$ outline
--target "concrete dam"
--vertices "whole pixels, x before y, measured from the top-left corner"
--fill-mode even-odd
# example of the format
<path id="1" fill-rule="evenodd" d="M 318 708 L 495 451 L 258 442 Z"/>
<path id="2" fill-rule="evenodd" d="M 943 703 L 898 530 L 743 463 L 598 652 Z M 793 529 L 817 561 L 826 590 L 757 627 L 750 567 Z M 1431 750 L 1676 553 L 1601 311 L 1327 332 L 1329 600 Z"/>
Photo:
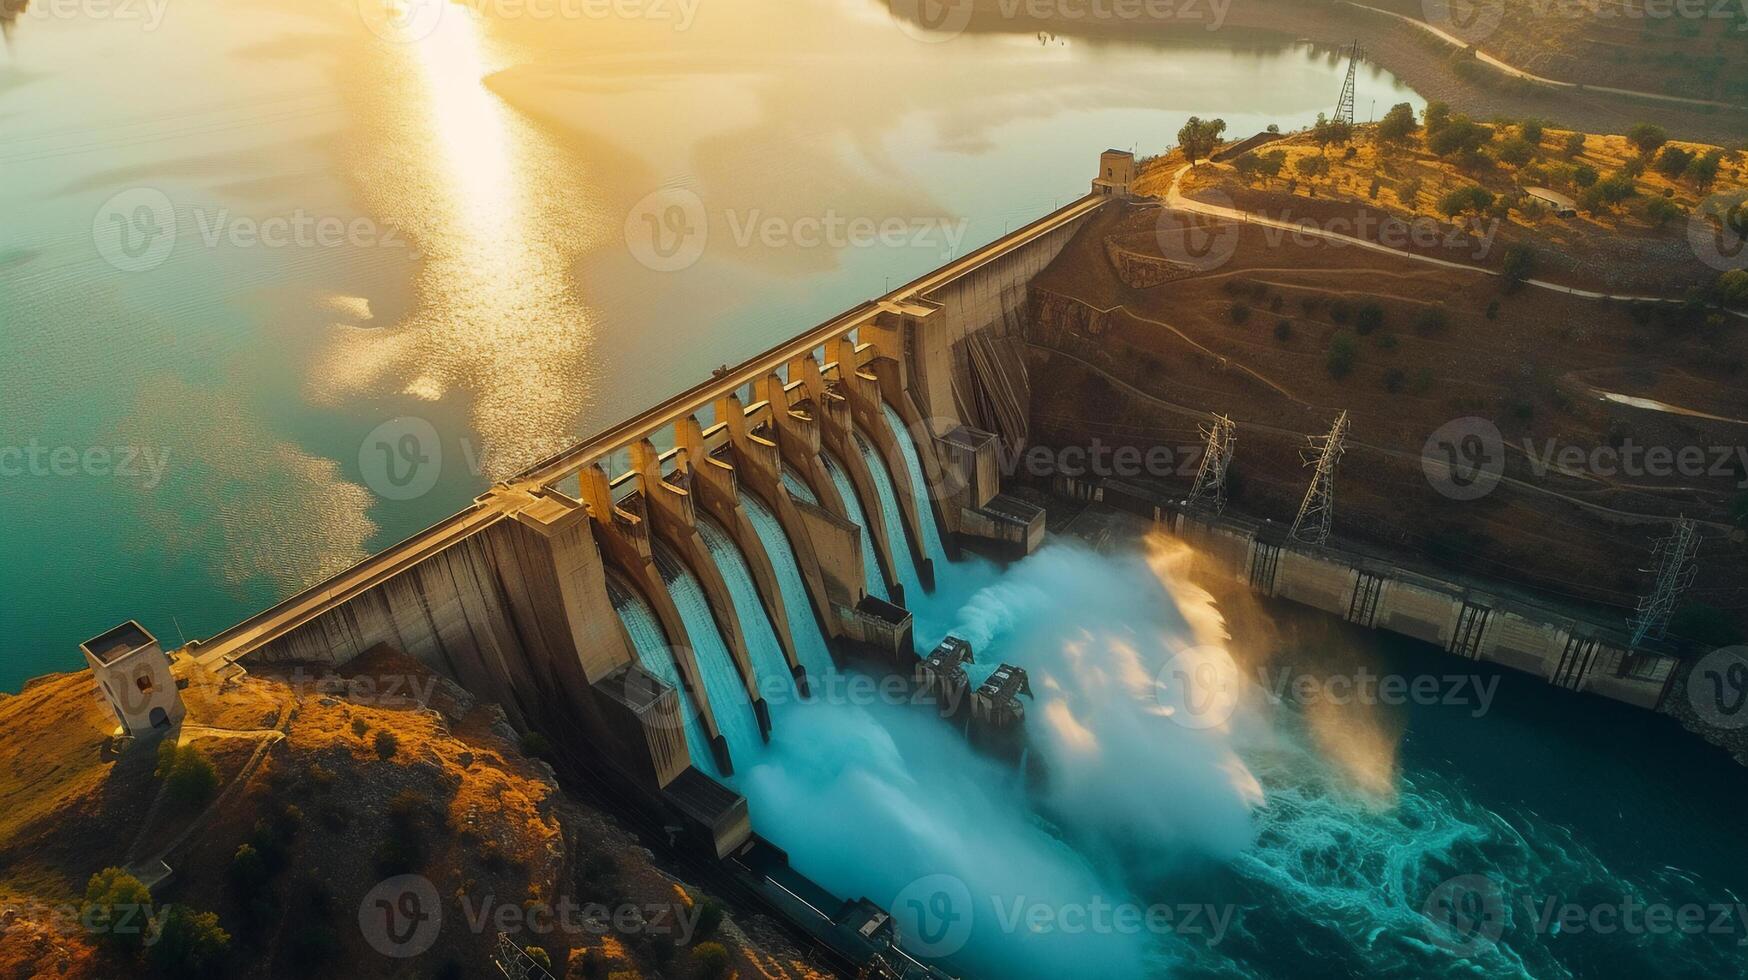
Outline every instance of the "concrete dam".
<path id="1" fill-rule="evenodd" d="M 1096 191 L 873 302 L 865 303 L 493 486 L 462 512 L 208 640 L 189 643 L 182 653 L 221 678 L 270 662 L 339 667 L 382 644 L 410 655 L 502 706 L 514 726 L 545 733 L 566 762 L 583 762 L 686 826 L 694 843 L 722 858 L 751 836 L 745 800 L 719 782 L 772 735 L 770 700 L 803 698 L 846 657 L 874 658 L 886 673 L 908 677 L 918 662 L 906 601 L 934 587 L 935 568 L 968 548 L 999 557 L 1027 555 L 1044 540 L 1043 510 L 1002 493 L 997 448 L 1024 441 L 1028 398 L 1019 341 L 1031 280 L 1112 196 Z"/>
<path id="2" fill-rule="evenodd" d="M 1023 760 L 1027 671 L 982 659 L 985 651 L 956 636 L 919 650 L 912 612 L 967 550 L 1001 559 L 1028 556 L 1045 542 L 1044 510 L 1004 490 L 1002 461 L 1027 446 L 1031 393 L 1025 355 L 1035 304 L 1030 283 L 1103 208 L 1126 207 L 1133 158 L 1110 150 L 1089 194 L 894 291 L 850 310 L 496 484 L 455 515 L 210 639 L 188 643 L 180 654 L 220 680 L 266 664 L 341 666 L 381 646 L 410 655 L 501 707 L 517 730 L 543 733 L 561 760 L 680 835 L 690 852 L 760 884 L 766 898 L 845 956 L 902 964 L 891 975 L 939 975 L 903 951 L 888 910 L 864 898 L 844 903 L 789 869 L 786 856 L 758 835 L 735 780 L 782 730 L 782 705 L 815 698 L 852 663 L 946 705 L 979 752 Z M 1282 596 L 1364 625 L 1416 637 L 1473 660 L 1500 662 L 1570 688 L 1655 708 L 1670 684 L 1668 658 L 1634 652 L 1607 629 L 1328 547 L 1302 549 L 1236 517 L 1204 514 L 1175 499 L 1138 496 L 1121 486 L 1057 481 L 1058 496 L 1111 502 L 1197 545 L 1197 560 L 1265 595 Z"/>

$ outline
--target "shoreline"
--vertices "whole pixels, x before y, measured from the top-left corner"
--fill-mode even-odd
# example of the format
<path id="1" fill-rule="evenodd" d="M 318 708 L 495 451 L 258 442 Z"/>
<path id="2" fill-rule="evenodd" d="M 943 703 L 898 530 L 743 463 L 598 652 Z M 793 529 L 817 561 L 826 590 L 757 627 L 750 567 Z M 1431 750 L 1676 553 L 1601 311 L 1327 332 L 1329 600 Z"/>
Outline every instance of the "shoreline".
<path id="1" fill-rule="evenodd" d="M 1232 0 L 1213 28 L 1188 11 L 1203 9 L 1193 2 L 1184 4 L 1185 19 L 1147 22 L 1137 18 L 1098 21 L 1060 16 L 1033 17 L 1023 4 L 1012 17 L 1002 11 L 1015 6 L 1008 0 L 974 0 L 974 12 L 964 30 L 985 33 L 1044 31 L 1092 40 L 1155 38 L 1207 39 L 1224 30 L 1272 35 L 1287 44 L 1306 43 L 1338 51 L 1358 38 L 1366 61 L 1389 72 L 1428 101 L 1443 101 L 1478 119 L 1506 116 L 1550 119 L 1561 127 L 1596 133 L 1621 134 L 1637 123 L 1653 119 L 1675 138 L 1732 147 L 1739 146 L 1748 130 L 1748 110 L 1688 106 L 1670 101 L 1644 101 L 1618 93 L 1601 92 L 1573 82 L 1570 90 L 1511 76 L 1483 61 L 1476 61 L 1485 83 L 1467 77 L 1452 65 L 1453 48 L 1433 34 L 1385 11 L 1374 11 L 1338 1 L 1312 6 L 1269 0 Z"/>

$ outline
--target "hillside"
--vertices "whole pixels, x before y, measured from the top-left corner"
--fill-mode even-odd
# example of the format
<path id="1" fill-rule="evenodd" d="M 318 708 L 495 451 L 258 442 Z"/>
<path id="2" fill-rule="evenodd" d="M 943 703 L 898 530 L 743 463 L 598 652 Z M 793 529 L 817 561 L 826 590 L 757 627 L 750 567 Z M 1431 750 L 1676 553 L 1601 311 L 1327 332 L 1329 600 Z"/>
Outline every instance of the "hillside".
<path id="1" fill-rule="evenodd" d="M 1192 460 L 1202 441 L 1196 427 L 1210 411 L 1228 413 L 1239 423 L 1232 500 L 1246 514 L 1290 523 L 1307 486 L 1299 451 L 1343 409 L 1351 412 L 1352 432 L 1339 486 L 1334 528 L 1344 539 L 1452 570 L 1514 583 L 1549 599 L 1626 610 L 1649 586 L 1647 556 L 1670 519 L 1683 515 L 1703 521 L 1702 575 L 1679 625 L 1700 643 L 1737 636 L 1748 601 L 1748 555 L 1743 546 L 1748 494 L 1748 419 L 1748 334 L 1739 320 L 1680 306 L 1595 301 L 1350 245 L 1276 237 L 1269 228 L 1197 217 L 1142 203 L 1096 217 L 1033 284 L 1034 441 L 1046 445 L 1167 445 Z M 1466 500 L 1427 475 L 1435 434 L 1453 424 L 1496 428 L 1502 480 L 1488 493 Z M 1192 466 L 1148 477 L 1164 493 L 1184 493 L 1195 474 Z M 1661 455 L 1689 449 L 1704 461 L 1668 465 Z M 1182 162 L 1164 159 L 1151 172 L 1176 172 Z M 1658 447 L 1655 465 L 1644 462 L 1646 447 Z M 1185 248 L 1195 236 L 1212 247 Z"/>
<path id="2" fill-rule="evenodd" d="M 1414 120 L 1415 129 L 1389 140 L 1378 126 L 1357 126 L 1350 135 L 1320 144 L 1317 132 L 1294 133 L 1237 158 L 1184 173 L 1178 191 L 1191 198 L 1373 239 L 1393 228 L 1400 233 L 1392 245 L 1500 271 L 1513 246 L 1525 246 L 1535 254 L 1534 276 L 1595 291 L 1675 297 L 1716 286 L 1722 265 L 1707 260 L 1693 240 L 1697 227 L 1712 231 L 1718 206 L 1739 201 L 1748 185 L 1748 154 L 1701 144 L 1663 140 L 1650 128 L 1641 134 L 1649 153 L 1625 136 L 1576 133 L 1522 120 L 1478 123 L 1442 110 L 1442 122 Z M 1142 193 L 1165 196 L 1182 165 L 1155 164 L 1146 171 L 1138 187 Z M 1542 187 L 1575 201 L 1579 213 L 1567 217 L 1525 192 Z M 1453 248 L 1446 232 L 1459 224 L 1474 231 Z M 1400 235 L 1404 224 L 1418 235 Z"/>
<path id="3" fill-rule="evenodd" d="M 548 765 L 523 754 L 500 713 L 404 657 L 380 650 L 317 684 L 315 673 L 266 670 L 218 685 L 208 677 L 186 677 L 189 717 L 177 737 L 213 766 L 210 789 L 191 796 L 156 774 L 153 746 L 135 746 L 117 755 L 108 733 L 114 727 L 85 672 L 46 677 L 0 703 L 0 781 L 8 804 L 0 813 L 0 978 L 199 975 L 163 965 L 159 946 L 109 942 L 79 925 L 88 881 L 108 866 L 132 867 L 151 884 L 152 907 L 214 912 L 230 942 L 207 975 L 266 980 L 310 976 L 478 977 L 497 974 L 489 958 L 500 929 L 546 952 L 558 977 L 707 976 L 708 966 L 691 955 L 706 940 L 724 946 L 740 977 L 817 977 L 767 920 L 724 918 L 711 935 L 703 936 L 701 895 L 658 867 L 634 834 L 560 790 Z M 381 883 L 408 874 L 423 876 L 441 910 L 427 950 L 410 957 L 369 916 Z M 155 884 L 145 870 L 162 857 L 174 873 Z M 554 913 L 553 928 L 533 928 L 539 912 Z"/>

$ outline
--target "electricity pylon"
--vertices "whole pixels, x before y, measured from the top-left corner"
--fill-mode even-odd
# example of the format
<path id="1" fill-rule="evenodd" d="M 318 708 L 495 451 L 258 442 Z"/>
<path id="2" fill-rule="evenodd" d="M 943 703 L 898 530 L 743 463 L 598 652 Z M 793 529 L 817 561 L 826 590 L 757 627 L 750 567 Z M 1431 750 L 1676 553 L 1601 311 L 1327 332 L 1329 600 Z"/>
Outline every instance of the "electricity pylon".
<path id="1" fill-rule="evenodd" d="M 1344 84 L 1334 115 L 1335 122 L 1353 125 L 1355 121 L 1355 108 L 1357 64 L 1360 53 L 1359 43 L 1356 39 L 1351 48 L 1350 61 Z"/>
<path id="2" fill-rule="evenodd" d="M 1310 436 L 1308 449 L 1301 453 L 1306 465 L 1315 465 L 1316 470 L 1289 535 L 1290 539 L 1317 546 L 1325 545 L 1331 533 L 1334 498 L 1334 483 L 1339 462 L 1345 451 L 1345 440 L 1348 430 L 1348 413 L 1344 410 L 1339 414 L 1327 436 Z"/>
<path id="3" fill-rule="evenodd" d="M 1697 572 L 1694 561 L 1700 536 L 1692 519 L 1680 518 L 1667 537 L 1661 539 L 1654 545 L 1653 554 L 1656 559 L 1656 577 L 1653 593 L 1641 599 L 1629 624 L 1633 631 L 1630 646 L 1635 649 L 1645 639 L 1660 639 L 1664 636 L 1680 595 L 1692 582 Z"/>
<path id="4" fill-rule="evenodd" d="M 1202 425 L 1199 430 L 1206 440 L 1205 450 L 1186 506 L 1192 508 L 1199 504 L 1207 506 L 1217 515 L 1222 511 L 1226 502 L 1226 473 L 1232 459 L 1235 442 L 1235 425 L 1227 415 L 1215 414 L 1210 422 Z"/>

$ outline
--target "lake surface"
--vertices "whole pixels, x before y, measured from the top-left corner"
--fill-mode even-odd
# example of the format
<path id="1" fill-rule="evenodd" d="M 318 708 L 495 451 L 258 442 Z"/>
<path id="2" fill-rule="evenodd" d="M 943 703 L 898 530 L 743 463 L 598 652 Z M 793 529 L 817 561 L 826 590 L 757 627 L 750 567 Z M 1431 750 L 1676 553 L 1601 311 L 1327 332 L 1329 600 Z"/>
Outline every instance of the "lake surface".
<path id="1" fill-rule="evenodd" d="M 1188 114 L 1221 115 L 1235 134 L 1303 125 L 1335 104 L 1346 66 L 1332 50 L 1222 30 L 1161 44 L 1003 34 L 924 35 L 877 0 L 774 0 L 622 6 L 648 16 L 602 18 L 586 3 L 441 4 L 385 11 L 377 0 L 269 4 L 252 0 L 142 0 L 105 16 L 39 0 L 14 23 L 0 66 L 0 444 L 1 527 L 0 690 L 78 663 L 76 643 L 130 617 L 169 642 L 206 635 L 456 510 L 488 483 L 553 450 L 1084 193 L 1103 147 L 1162 150 Z M 675 215 L 706 217 L 702 254 L 681 269 L 635 241 Z M 1418 98 L 1370 67 L 1360 72 L 1360 111 Z M 416 475 L 391 451 L 410 430 L 419 436 Z M 871 247 L 866 232 L 896 220 L 895 247 Z"/>

